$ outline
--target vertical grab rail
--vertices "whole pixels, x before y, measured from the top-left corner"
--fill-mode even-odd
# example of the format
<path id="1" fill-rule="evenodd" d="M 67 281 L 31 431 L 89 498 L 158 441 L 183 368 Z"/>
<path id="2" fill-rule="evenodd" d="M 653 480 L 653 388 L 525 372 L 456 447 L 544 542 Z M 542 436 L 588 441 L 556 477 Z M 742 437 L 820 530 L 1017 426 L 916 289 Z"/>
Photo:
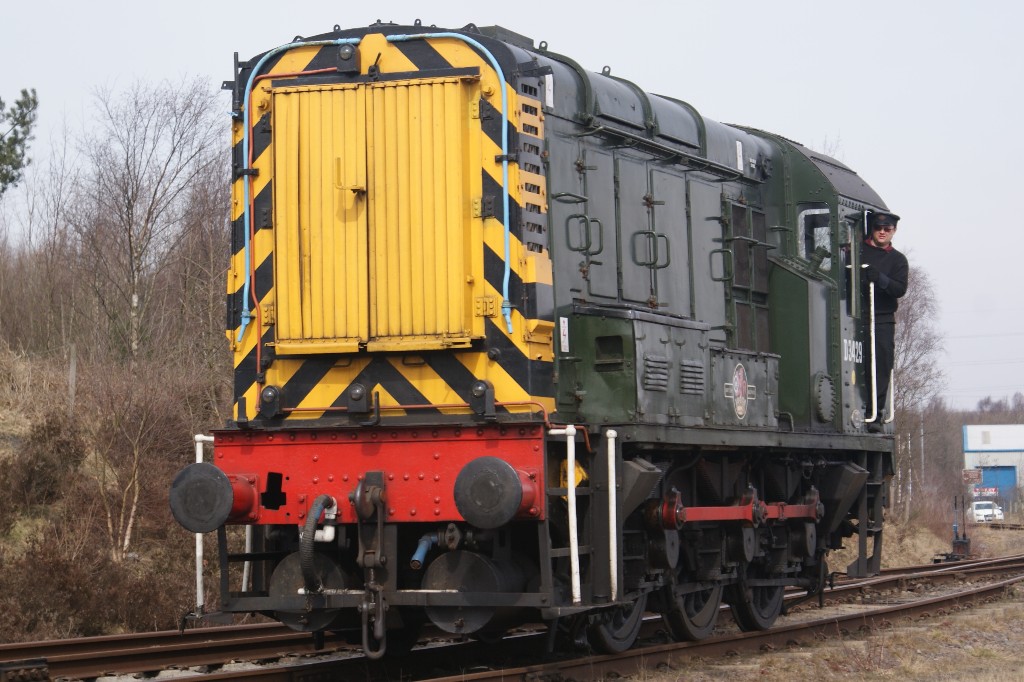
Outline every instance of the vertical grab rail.
<path id="1" fill-rule="evenodd" d="M 547 432 L 552 436 L 566 436 L 566 453 L 567 475 L 566 486 L 567 498 L 570 554 L 571 588 L 573 605 L 580 604 L 582 600 L 581 593 L 581 585 L 577 510 L 576 505 L 576 476 L 575 441 L 576 427 L 570 424 L 563 429 L 552 429 Z"/>
<path id="2" fill-rule="evenodd" d="M 612 429 L 606 430 L 607 448 L 608 504 L 609 512 L 608 516 L 610 589 L 610 597 L 612 602 L 617 601 L 618 587 L 618 557 L 617 534 L 617 493 L 616 444 L 617 432 Z"/>
<path id="3" fill-rule="evenodd" d="M 196 572 L 196 614 L 201 616 L 204 612 L 205 601 L 204 592 L 203 567 L 203 557 L 204 553 L 203 544 L 203 533 L 195 533 L 195 540 Z M 204 460 L 204 444 L 214 442 L 214 437 L 201 434 L 194 435 L 195 453 L 195 462 L 201 464 Z"/>
<path id="4" fill-rule="evenodd" d="M 876 420 L 878 415 L 877 394 L 877 355 L 875 325 L 875 310 L 874 283 L 869 282 L 869 333 L 871 352 L 871 407 L 872 409 L 870 417 L 865 419 L 866 422 L 872 422 Z"/>

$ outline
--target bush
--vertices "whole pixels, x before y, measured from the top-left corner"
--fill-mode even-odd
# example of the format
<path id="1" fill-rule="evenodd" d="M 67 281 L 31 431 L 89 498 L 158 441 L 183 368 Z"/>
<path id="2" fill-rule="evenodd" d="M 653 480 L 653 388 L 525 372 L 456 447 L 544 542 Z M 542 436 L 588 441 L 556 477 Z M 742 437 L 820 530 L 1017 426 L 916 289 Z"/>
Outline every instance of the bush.
<path id="1" fill-rule="evenodd" d="M 170 566 L 151 565 L 144 556 L 114 564 L 103 546 L 97 543 L 86 544 L 76 554 L 56 538 L 56 532 L 48 532 L 30 542 L 24 553 L 18 556 L 0 546 L 0 564 L 5 568 L 0 573 L 0 641 L 21 642 L 175 628 L 181 615 L 189 609 L 194 590 L 186 556 L 172 558 Z"/>
<path id="2" fill-rule="evenodd" d="M 61 498 L 70 481 L 77 475 L 78 469 L 85 456 L 85 444 L 73 420 L 62 415 L 51 413 L 44 420 L 33 425 L 23 448 L 14 453 L 13 460 L 6 474 L 5 487 L 9 491 L 11 501 L 24 507 L 51 504 Z"/>

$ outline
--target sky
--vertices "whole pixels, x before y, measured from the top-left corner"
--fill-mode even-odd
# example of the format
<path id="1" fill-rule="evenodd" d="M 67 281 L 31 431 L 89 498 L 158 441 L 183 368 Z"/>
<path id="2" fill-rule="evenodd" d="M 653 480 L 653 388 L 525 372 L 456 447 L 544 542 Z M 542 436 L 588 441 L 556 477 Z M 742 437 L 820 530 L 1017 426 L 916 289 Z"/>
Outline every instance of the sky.
<path id="1" fill-rule="evenodd" d="M 927 272 L 941 314 L 935 323 L 946 348 L 939 360 L 947 380 L 940 393 L 951 407 L 973 408 L 981 397 L 1007 398 L 1024 389 L 1024 308 L 1021 299 L 1024 247 L 1024 219 L 1016 203 L 1024 185 L 1024 37 L 1024 4 L 1016 0 L 933 1 L 883 0 L 664 1 L 633 0 L 628 3 L 481 3 L 396 0 L 370 3 L 180 0 L 57 2 L 7 2 L 0 15 L 0 95 L 9 105 L 24 87 L 35 87 L 41 103 L 33 154 L 36 172 L 45 167 L 52 141 L 89 123 L 96 90 L 199 76 L 216 85 L 231 78 L 234 51 L 244 60 L 293 38 L 384 21 L 452 28 L 498 24 L 536 40 L 598 73 L 604 66 L 646 90 L 688 101 L 708 118 L 767 130 L 832 154 L 859 173 L 902 218 L 894 244 L 908 256 L 913 270 Z M 223 93 L 225 136 L 228 126 L 229 95 Z"/>

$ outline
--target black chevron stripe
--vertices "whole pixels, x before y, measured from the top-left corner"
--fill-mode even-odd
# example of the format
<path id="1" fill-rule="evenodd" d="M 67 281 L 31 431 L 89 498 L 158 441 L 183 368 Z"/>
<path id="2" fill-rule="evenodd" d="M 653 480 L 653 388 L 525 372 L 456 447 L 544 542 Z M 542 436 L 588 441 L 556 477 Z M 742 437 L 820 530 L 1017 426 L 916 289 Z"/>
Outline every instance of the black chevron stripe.
<path id="1" fill-rule="evenodd" d="M 531 362 L 529 358 L 519 349 L 491 319 L 485 319 L 486 342 L 489 349 L 498 350 L 498 362 L 511 377 L 532 396 L 551 397 L 555 395 L 553 385 L 553 363 L 536 361 Z"/>
<path id="2" fill-rule="evenodd" d="M 273 223 L 273 180 L 270 180 L 253 198 L 253 218 L 255 230 L 268 229 L 272 227 Z"/>
<path id="3" fill-rule="evenodd" d="M 243 214 L 233 221 L 231 225 L 231 239 L 232 257 L 244 250 L 245 236 L 245 223 Z"/>
<path id="4" fill-rule="evenodd" d="M 327 68 L 335 68 L 339 66 L 338 52 L 339 46 L 329 45 L 325 45 L 320 48 L 317 53 L 302 70 L 307 71 L 317 70 Z"/>
<path id="5" fill-rule="evenodd" d="M 492 177 L 487 171 L 482 170 L 482 191 L 484 197 L 491 197 L 493 202 L 493 215 L 499 221 L 503 221 L 502 187 L 499 180 Z M 520 207 L 514 198 L 509 196 L 510 232 L 521 239 L 521 232 Z"/>
<path id="6" fill-rule="evenodd" d="M 242 397 L 255 381 L 256 375 L 256 350 L 254 346 L 239 363 L 235 366 L 234 375 L 234 394 L 236 399 Z M 264 345 L 269 342 L 273 342 L 273 330 L 271 327 L 264 335 L 262 341 Z"/>
<path id="7" fill-rule="evenodd" d="M 376 356 L 352 381 L 334 402 L 332 406 L 337 407 L 345 406 L 347 402 L 346 396 L 353 383 L 358 383 L 369 389 L 378 384 L 383 388 L 402 405 L 422 405 L 430 402 L 412 383 L 397 370 L 384 357 Z M 424 413 L 438 414 L 440 410 L 432 409 L 424 409 Z"/>
<path id="8" fill-rule="evenodd" d="M 479 378 L 473 375 L 467 367 L 460 362 L 450 353 L 437 353 L 425 356 L 425 361 L 459 396 L 463 402 L 470 403 L 472 398 L 470 390 L 472 386 Z M 502 412 L 506 412 L 505 408 L 496 408 Z"/>
<path id="9" fill-rule="evenodd" d="M 254 125 L 251 135 L 253 150 L 252 158 L 254 163 L 270 145 L 272 141 L 270 122 L 270 114 L 266 113 Z M 248 166 L 248 158 L 245 146 L 245 137 L 232 146 L 231 156 L 233 169 L 235 173 Z"/>
<path id="10" fill-rule="evenodd" d="M 273 285 L 273 256 L 268 256 L 256 267 L 255 288 L 256 300 L 261 301 L 267 296 Z"/>
<path id="11" fill-rule="evenodd" d="M 489 246 L 484 244 L 484 273 L 486 281 L 498 292 L 502 292 L 504 276 L 504 262 L 501 256 L 493 251 Z M 515 271 L 514 266 L 510 272 L 508 296 L 513 305 L 520 306 L 523 299 L 523 286 L 521 278 Z"/>
<path id="12" fill-rule="evenodd" d="M 303 360 L 301 366 L 281 388 L 282 406 L 297 407 L 313 389 L 320 384 L 336 363 L 336 357 L 330 355 L 313 357 Z"/>
<path id="13" fill-rule="evenodd" d="M 484 133 L 500 150 L 501 144 L 501 112 L 488 101 L 485 99 L 480 99 L 480 114 L 481 128 Z M 514 144 L 517 133 L 510 116 L 509 115 L 508 133 L 509 131 L 508 149 L 510 153 L 517 149 L 518 145 Z"/>
<path id="14" fill-rule="evenodd" d="M 412 41 L 393 43 L 419 70 L 442 69 L 449 68 L 453 66 L 425 40 L 410 40 Z"/>
<path id="15" fill-rule="evenodd" d="M 273 185 L 271 180 L 253 199 L 253 220 L 256 231 L 272 227 Z M 245 242 L 245 226 L 244 215 L 237 218 L 232 224 L 232 232 L 231 239 L 234 256 L 244 250 Z"/>
<path id="16" fill-rule="evenodd" d="M 267 295 L 273 285 L 273 258 L 269 256 L 256 268 L 255 291 L 257 300 L 262 301 Z M 241 315 L 244 305 L 243 295 L 245 290 L 244 283 L 237 290 L 226 295 L 227 311 L 227 329 L 237 329 L 241 322 Z M 249 306 L 250 311 L 254 308 L 251 300 Z"/>

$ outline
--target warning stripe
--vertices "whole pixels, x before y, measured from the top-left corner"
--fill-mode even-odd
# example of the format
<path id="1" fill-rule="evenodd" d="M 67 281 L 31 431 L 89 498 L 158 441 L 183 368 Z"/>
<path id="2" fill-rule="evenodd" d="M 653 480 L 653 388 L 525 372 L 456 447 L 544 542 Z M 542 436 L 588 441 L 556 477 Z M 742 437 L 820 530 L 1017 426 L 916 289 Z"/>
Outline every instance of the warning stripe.
<path id="1" fill-rule="evenodd" d="M 275 358 L 267 371 L 266 382 L 281 387 L 284 406 L 304 408 L 345 407 L 348 388 L 355 382 L 380 393 L 384 405 L 468 403 L 468 387 L 478 378 L 488 378 L 494 385 L 498 401 L 520 401 L 539 399 L 553 409 L 552 364 L 549 352 L 537 354 L 520 331 L 509 334 L 500 318 L 483 320 L 487 344 L 498 360 L 481 351 L 431 352 L 418 356 L 358 357 L 345 366 L 337 366 L 337 356 Z M 543 176 L 510 165 L 509 208 L 511 252 L 505 255 L 501 222 L 502 173 L 500 155 L 500 113 L 493 108 L 496 95 L 481 101 L 481 161 L 483 194 L 493 196 L 494 218 L 486 220 L 483 265 L 487 293 L 500 301 L 506 257 L 510 265 L 509 298 L 517 308 L 526 300 L 530 309 L 512 312 L 516 330 L 523 330 L 535 314 L 553 320 L 551 310 L 537 310 L 536 300 L 551 298 L 537 292 L 550 287 L 550 260 L 527 252 L 521 240 L 523 208 L 521 201 L 538 202 L 537 194 L 523 191 L 521 182 L 540 186 Z M 516 127 L 518 99 L 510 84 L 498 83 L 494 73 L 474 49 L 456 41 L 421 40 L 389 45 L 381 34 L 366 35 L 360 47 L 363 71 L 377 59 L 381 71 L 389 73 L 477 67 L 481 72 L 484 92 L 506 86 L 509 96 L 510 142 L 520 139 Z M 257 263 L 255 294 L 268 315 L 273 315 L 273 238 L 267 217 L 273 214 L 273 193 L 269 79 L 253 95 L 253 111 L 264 111 L 254 125 L 252 139 L 257 176 L 253 180 L 254 259 Z M 232 274 L 229 278 L 229 335 L 234 336 L 240 325 L 241 299 L 247 265 L 244 261 L 243 180 L 234 182 Z M 258 409 L 254 335 L 247 334 L 246 343 L 236 349 L 236 396 L 247 398 L 250 417 Z M 332 47 L 296 49 L 278 58 L 268 73 L 286 73 L 333 65 Z M 235 159 L 246 159 L 240 122 L 234 127 Z M 272 325 L 264 335 L 265 353 L 273 351 L 274 331 Z M 323 412 L 291 412 L 289 419 L 318 418 Z"/>
<path id="2" fill-rule="evenodd" d="M 422 71 L 427 70 L 452 68 L 453 64 L 440 54 L 428 40 L 416 40 L 404 42 L 391 43 L 409 60 L 416 70 Z"/>

